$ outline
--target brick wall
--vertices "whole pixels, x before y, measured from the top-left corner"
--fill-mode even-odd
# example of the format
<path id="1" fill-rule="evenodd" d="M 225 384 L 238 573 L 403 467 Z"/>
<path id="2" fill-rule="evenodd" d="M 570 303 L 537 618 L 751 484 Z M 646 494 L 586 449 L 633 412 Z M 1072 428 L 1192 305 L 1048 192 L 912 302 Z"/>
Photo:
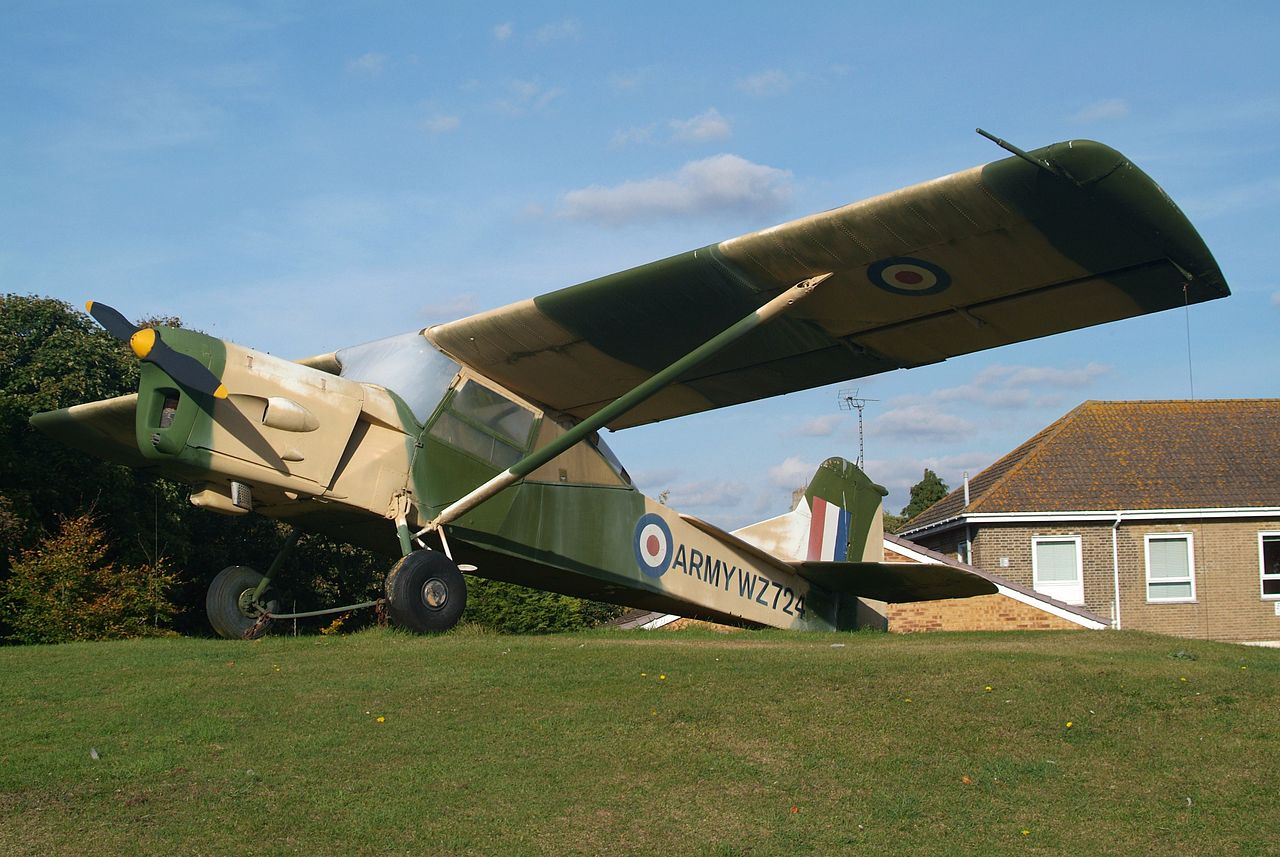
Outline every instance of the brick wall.
<path id="1" fill-rule="evenodd" d="M 1122 521 L 1116 532 L 1121 597 L 1119 618 L 1122 628 L 1228 641 L 1280 640 L 1280 616 L 1275 615 L 1275 601 L 1261 599 L 1258 532 L 1280 532 L 1280 520 L 1248 519 L 1222 520 L 1198 519 L 1172 522 Z M 1113 619 L 1114 581 L 1112 554 L 1112 525 L 1108 522 L 1081 522 L 1064 526 L 972 525 L 973 565 L 1029 587 L 1033 586 L 1032 537 L 1073 534 L 1081 539 L 1085 607 L 1102 616 Z M 1145 535 L 1153 533 L 1191 533 L 1193 542 L 1196 597 L 1193 603 L 1151 603 L 1147 598 Z M 957 540 L 956 531 L 917 539 L 921 545 L 946 552 Z"/>
<path id="2" fill-rule="evenodd" d="M 1003 595 L 995 594 L 969 598 L 887 605 L 888 631 L 906 633 L 926 631 L 972 631 L 1081 629 L 1082 626 Z"/>

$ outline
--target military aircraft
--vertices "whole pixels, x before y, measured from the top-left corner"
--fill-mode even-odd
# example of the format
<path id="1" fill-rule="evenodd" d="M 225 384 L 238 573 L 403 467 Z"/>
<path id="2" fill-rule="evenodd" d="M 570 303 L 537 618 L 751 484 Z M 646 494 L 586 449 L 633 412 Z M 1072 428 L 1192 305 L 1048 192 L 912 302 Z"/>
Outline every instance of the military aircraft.
<path id="1" fill-rule="evenodd" d="M 184 329 L 138 328 L 115 310 L 91 301 L 88 312 L 142 360 L 138 393 L 34 415 L 32 424 L 71 445 L 194 485 L 191 503 L 219 513 L 267 515 L 295 528 L 265 575 L 243 565 L 226 568 L 211 583 L 206 602 L 213 629 L 227 637 L 256 636 L 280 613 L 271 586 L 281 560 L 302 531 L 319 532 L 399 558 L 385 580 L 385 607 L 395 623 L 418 632 L 443 631 L 457 622 L 466 600 L 462 571 L 578 596 L 723 622 L 801 629 L 851 628 L 857 597 L 899 602 L 995 592 L 987 579 L 947 567 L 882 564 L 881 488 L 841 458 L 825 461 L 792 512 L 730 534 L 643 496 L 598 434 L 791 392 L 1229 295 L 1220 269 L 1192 225 L 1154 182 L 1116 150 L 1092 141 L 1070 141 L 1027 152 L 980 131 L 1013 154 L 995 162 L 427 329 L 294 362 Z"/>

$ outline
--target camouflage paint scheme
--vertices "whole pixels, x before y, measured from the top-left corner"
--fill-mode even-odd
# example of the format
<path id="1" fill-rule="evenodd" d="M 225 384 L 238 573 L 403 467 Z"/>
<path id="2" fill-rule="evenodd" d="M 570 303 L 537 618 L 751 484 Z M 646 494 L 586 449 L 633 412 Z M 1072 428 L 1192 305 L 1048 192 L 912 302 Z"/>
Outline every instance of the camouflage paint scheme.
<path id="1" fill-rule="evenodd" d="M 1221 272 L 1194 229 L 1157 185 L 1116 151 L 1097 143 L 1074 140 L 1029 153 L 1041 166 L 1017 156 L 423 331 L 430 344 L 455 362 L 456 374 L 430 413 L 417 413 L 395 391 L 343 375 L 342 352 L 294 363 L 187 330 L 160 329 L 165 343 L 202 361 L 231 392 L 224 401 L 184 391 L 156 366 L 144 362 L 138 394 L 34 416 L 33 424 L 75 446 L 195 484 L 193 503 L 228 514 L 250 511 L 231 483 L 249 486 L 255 512 L 397 557 L 396 516 L 417 532 L 441 510 L 802 279 L 833 274 L 793 311 L 750 333 L 609 425 L 615 429 L 785 393 L 1227 295 Z M 730 535 L 641 496 L 602 444 L 584 441 L 443 527 L 456 562 L 475 566 L 477 574 L 586 597 L 715 620 L 798 629 L 850 628 L 855 595 L 897 600 L 985 593 L 986 581 L 889 579 L 880 559 L 880 489 L 840 458 L 825 462 L 793 511 Z M 843 512 L 852 517 L 833 556 L 814 553 L 816 520 Z"/>

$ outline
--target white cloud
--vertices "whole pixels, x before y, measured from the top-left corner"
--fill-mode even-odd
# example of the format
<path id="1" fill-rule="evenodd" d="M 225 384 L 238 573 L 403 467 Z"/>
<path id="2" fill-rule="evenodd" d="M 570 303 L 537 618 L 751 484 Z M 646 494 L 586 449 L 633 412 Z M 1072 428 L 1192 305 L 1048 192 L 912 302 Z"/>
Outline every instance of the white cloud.
<path id="1" fill-rule="evenodd" d="M 1129 115 L 1130 107 L 1126 100 L 1118 98 L 1099 100 L 1085 106 L 1071 117 L 1073 121 L 1084 123 L 1123 118 Z"/>
<path id="2" fill-rule="evenodd" d="M 616 131 L 609 145 L 615 147 L 652 142 L 656 126 L 651 125 Z"/>
<path id="3" fill-rule="evenodd" d="M 423 120 L 420 124 L 425 131 L 434 134 L 444 133 L 456 130 L 460 125 L 460 121 L 459 117 L 453 115 L 437 114 Z"/>
<path id="4" fill-rule="evenodd" d="M 939 409 L 928 403 L 918 403 L 894 408 L 868 421 L 866 433 L 871 436 L 891 435 L 900 438 L 910 438 L 916 440 L 957 440 L 969 437 L 976 433 L 977 427 L 969 421 Z"/>
<path id="5" fill-rule="evenodd" d="M 753 96 L 768 96 L 784 94 L 790 90 L 796 80 L 781 70 L 771 69 L 738 80 L 736 86 L 741 91 Z"/>
<path id="6" fill-rule="evenodd" d="M 673 138 L 680 141 L 699 143 L 726 139 L 732 135 L 730 123 L 712 106 L 702 113 L 688 119 L 674 119 L 669 122 Z"/>
<path id="7" fill-rule="evenodd" d="M 580 38 L 581 32 L 581 26 L 578 20 L 571 18 L 566 18 L 559 21 L 543 25 L 535 30 L 532 37 L 534 41 L 540 44 L 545 44 L 562 40 L 576 40 Z"/>
<path id="8" fill-rule="evenodd" d="M 994 365 L 984 368 L 975 378 L 974 383 L 981 385 L 991 382 L 998 382 L 1008 387 L 1047 386 L 1061 388 L 1077 388 L 1086 386 L 1101 376 L 1110 372 L 1112 367 L 1099 363 L 1092 362 L 1082 367 L 1064 369 L 1056 367 L 1010 365 Z"/>
<path id="9" fill-rule="evenodd" d="M 759 214 L 779 212 L 790 202 L 792 174 L 788 171 L 753 163 L 733 154 L 721 154 L 687 163 L 673 175 L 626 182 L 612 187 L 594 186 L 567 192 L 561 198 L 558 213 L 561 217 L 596 221 L 612 225 L 673 216 L 693 216 L 727 212 Z"/>
<path id="10" fill-rule="evenodd" d="M 1092 362 L 1082 367 L 1067 368 L 1009 365 L 994 365 L 981 370 L 969 384 L 936 390 L 927 397 L 903 398 L 897 401 L 901 404 L 928 402 L 968 402 L 990 408 L 1015 409 L 1058 404 L 1055 396 L 1039 392 L 1043 387 L 1052 390 L 1081 389 L 1112 370 L 1109 365 Z"/>
<path id="11" fill-rule="evenodd" d="M 803 423 L 795 430 L 795 434 L 807 437 L 824 437 L 831 436 L 843 420 L 843 416 L 838 414 L 828 414 L 809 419 Z"/>
<path id="12" fill-rule="evenodd" d="M 559 88 L 545 86 L 537 81 L 519 80 L 509 80 L 505 86 L 505 94 L 494 102 L 494 106 L 501 111 L 510 115 L 521 115 L 543 109 L 564 92 Z"/>
<path id="13" fill-rule="evenodd" d="M 742 482 L 730 481 L 699 480 L 671 486 L 666 504 L 678 510 L 686 510 L 700 507 L 720 509 L 737 507 L 749 492 L 748 486 Z"/>
<path id="14" fill-rule="evenodd" d="M 625 72 L 615 72 L 610 75 L 608 81 L 610 86 L 617 91 L 628 91 L 637 89 L 653 76 L 653 67 L 645 67 Z"/>
<path id="15" fill-rule="evenodd" d="M 767 472 L 770 483 L 776 487 L 790 490 L 807 485 L 817 469 L 817 465 L 806 461 L 796 456 L 790 456 L 779 463 L 769 468 Z"/>
<path id="16" fill-rule="evenodd" d="M 984 452 L 967 452 L 952 455 L 917 458 L 871 459 L 866 462 L 865 471 L 871 479 L 889 489 L 889 496 L 885 498 L 884 505 L 886 510 L 897 514 L 910 501 L 910 488 L 920 480 L 926 468 L 931 469 L 941 477 L 950 490 L 962 484 L 963 473 L 969 473 L 971 478 L 995 461 L 998 456 Z"/>
<path id="17" fill-rule="evenodd" d="M 364 54 L 357 58 L 346 63 L 346 69 L 349 73 L 373 77 L 379 75 L 384 69 L 387 58 L 385 54 L 374 52 Z"/>
<path id="18" fill-rule="evenodd" d="M 514 34 L 514 25 L 510 22 L 504 22 L 494 26 L 492 31 L 494 39 L 500 42 L 505 42 Z"/>

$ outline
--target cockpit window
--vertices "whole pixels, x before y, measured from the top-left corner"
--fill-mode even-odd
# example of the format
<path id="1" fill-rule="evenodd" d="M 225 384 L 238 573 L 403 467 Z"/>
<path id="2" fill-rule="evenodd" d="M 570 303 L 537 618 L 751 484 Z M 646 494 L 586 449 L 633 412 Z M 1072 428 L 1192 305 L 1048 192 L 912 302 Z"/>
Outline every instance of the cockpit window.
<path id="1" fill-rule="evenodd" d="M 483 385 L 468 381 L 459 390 L 450 404 L 450 410 L 471 420 L 492 431 L 500 437 L 521 448 L 527 445 L 535 414 Z"/>
<path id="2" fill-rule="evenodd" d="M 429 429 L 430 436 L 501 468 L 509 467 L 520 459 L 528 445 L 535 418 L 533 412 L 473 380 L 465 380 Z"/>
<path id="3" fill-rule="evenodd" d="M 625 468 L 617 457 L 600 436 L 597 432 L 592 432 L 588 437 L 588 442 L 601 456 L 617 476 L 627 485 L 631 485 L 632 481 Z"/>
<path id="4" fill-rule="evenodd" d="M 339 350 L 336 355 L 341 367 L 341 376 L 350 380 L 374 384 L 387 388 L 402 398 L 420 423 L 427 420 L 442 400 L 459 369 L 458 365 L 435 349 L 420 333 L 407 333 Z"/>

